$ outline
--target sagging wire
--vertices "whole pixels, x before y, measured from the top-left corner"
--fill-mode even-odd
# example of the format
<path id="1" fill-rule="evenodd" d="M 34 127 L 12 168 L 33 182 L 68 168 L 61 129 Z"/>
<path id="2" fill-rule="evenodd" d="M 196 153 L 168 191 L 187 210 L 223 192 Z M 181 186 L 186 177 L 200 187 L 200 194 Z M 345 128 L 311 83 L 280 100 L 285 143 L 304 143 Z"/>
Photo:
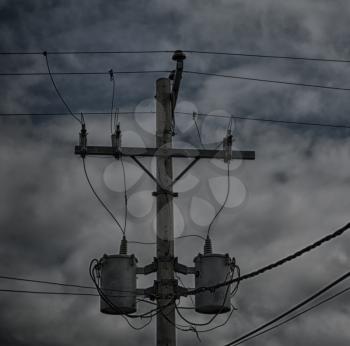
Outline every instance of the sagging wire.
<path id="1" fill-rule="evenodd" d="M 240 277 L 240 281 L 250 279 L 258 276 L 268 271 L 272 270 L 289 262 L 301 256 L 334 239 L 342 235 L 347 231 L 350 230 L 350 222 L 343 226 L 332 233 L 329 234 L 299 250 L 276 261 L 249 273 L 245 274 Z M 233 279 L 225 283 L 225 282 L 211 286 L 207 287 L 200 287 L 195 289 L 188 292 L 187 295 L 191 295 L 195 294 L 209 290 L 216 289 L 227 285 L 237 281 L 237 279 Z"/>
<path id="2" fill-rule="evenodd" d="M 82 157 L 83 167 L 85 176 L 88 183 L 94 195 L 99 202 L 112 218 L 115 222 L 122 233 L 123 237 L 125 237 L 125 231 L 120 223 L 116 217 L 113 213 L 108 207 L 98 194 L 92 184 L 88 174 L 87 171 L 85 159 L 85 157 Z"/>
<path id="3" fill-rule="evenodd" d="M 210 223 L 208 227 L 207 234 L 207 238 L 211 237 L 210 236 L 210 232 L 215 221 L 225 207 L 230 193 L 230 187 L 231 183 L 230 174 L 230 162 L 227 162 L 227 190 L 225 198 L 222 204 L 214 216 Z"/>
<path id="4" fill-rule="evenodd" d="M 224 157 L 224 162 L 227 163 L 227 190 L 225 198 L 221 206 L 216 213 L 213 218 L 209 225 L 207 232 L 207 239 L 211 238 L 210 237 L 210 232 L 213 224 L 222 211 L 226 205 L 230 192 L 231 183 L 230 172 L 230 162 L 232 158 L 232 145 L 233 141 L 232 130 L 233 120 L 232 115 L 229 120 L 226 132 L 226 135 L 223 140 L 222 145 L 223 143 Z"/>
<path id="5" fill-rule="evenodd" d="M 124 193 L 124 233 L 126 233 L 127 222 L 128 210 L 128 201 L 127 190 L 126 177 L 126 173 L 123 158 L 121 155 L 120 159 L 122 167 L 123 175 Z"/>
<path id="6" fill-rule="evenodd" d="M 113 130 L 114 132 L 118 123 L 119 125 L 119 108 L 117 105 L 117 88 L 116 83 L 115 72 L 111 69 L 107 72 L 109 72 L 110 80 L 112 83 L 112 98 L 111 102 L 110 121 L 110 126 L 111 134 L 113 134 Z"/>
<path id="7" fill-rule="evenodd" d="M 112 99 L 111 104 L 110 121 L 110 125 L 111 135 L 113 132 L 113 113 L 114 109 L 115 91 L 116 86 L 115 83 L 114 73 L 113 69 L 110 69 L 109 71 L 110 79 L 111 83 L 112 81 Z"/>
<path id="8" fill-rule="evenodd" d="M 350 287 L 348 287 L 336 293 L 331 296 L 324 299 L 316 303 L 296 314 L 283 321 L 276 324 L 271 327 L 268 328 L 247 338 L 242 341 L 239 342 L 235 345 L 238 345 L 255 338 L 259 336 L 267 333 L 291 321 L 308 312 L 328 302 L 341 295 L 350 291 Z"/>
<path id="9" fill-rule="evenodd" d="M 205 147 L 202 141 L 201 133 L 199 129 L 198 123 L 197 122 L 198 114 L 197 112 L 193 112 L 192 117 L 193 121 L 195 125 L 199 141 L 200 141 L 200 146 L 201 144 L 202 149 L 205 149 Z"/>
<path id="10" fill-rule="evenodd" d="M 350 272 L 348 272 L 343 275 L 323 288 L 319 290 L 315 293 L 298 303 L 288 310 L 280 314 L 276 317 L 245 334 L 224 345 L 227 346 L 234 345 L 238 345 L 245 341 L 252 336 L 254 336 L 261 331 L 265 330 L 272 325 L 274 325 L 278 322 L 304 306 L 308 304 L 323 294 L 350 277 Z"/>
<path id="11" fill-rule="evenodd" d="M 57 86 L 55 82 L 52 74 L 51 71 L 48 58 L 48 54 L 46 51 L 42 53 L 45 58 L 46 64 L 47 65 L 48 73 L 57 95 L 68 111 L 71 116 L 80 123 L 82 124 L 82 121 L 73 113 L 71 109 L 67 103 L 64 99 Z"/>

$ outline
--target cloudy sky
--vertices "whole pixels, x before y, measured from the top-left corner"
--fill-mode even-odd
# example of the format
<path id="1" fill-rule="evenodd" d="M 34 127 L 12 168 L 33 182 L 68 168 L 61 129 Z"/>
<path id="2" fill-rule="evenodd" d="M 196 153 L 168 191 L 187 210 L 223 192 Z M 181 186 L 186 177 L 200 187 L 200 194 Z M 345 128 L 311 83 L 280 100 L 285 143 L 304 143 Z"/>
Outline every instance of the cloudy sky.
<path id="1" fill-rule="evenodd" d="M 285 1 L 270 0 L 174 1 L 110 1 L 94 0 L 78 1 L 0 0 L 0 51 L 176 50 L 202 50 L 350 59 L 348 23 L 350 5 L 348 1 L 305 0 Z M 94 198 L 84 177 L 81 159 L 74 155 L 80 124 L 69 116 L 2 116 L 0 120 L 0 182 L 1 186 L 0 231 L 0 275 L 90 285 L 88 266 L 91 259 L 118 252 L 120 235 L 112 220 Z M 231 192 L 227 207 L 214 225 L 212 235 L 214 251 L 235 256 L 243 274 L 270 263 L 326 235 L 349 221 L 350 158 L 349 129 L 287 125 L 237 120 L 233 124 L 236 148 L 256 150 L 256 161 L 233 162 L 231 166 Z M 98 297 L 33 295 L 0 292 L 0 345 L 118 345 L 155 344 L 155 322 L 140 332 L 132 331 L 122 318 L 100 314 Z M 348 92 L 207 77 L 185 74 L 177 110 L 285 120 L 349 125 L 350 98 Z M 292 263 L 243 283 L 233 302 L 237 309 L 226 327 L 201 335 L 203 345 L 222 345 L 277 315 L 347 271 L 349 236 L 345 235 Z M 185 68 L 190 70 L 349 88 L 349 64 L 187 54 Z M 176 201 L 175 218 L 177 235 L 205 234 L 211 217 L 220 206 L 226 191 L 225 165 L 203 159 L 175 189 L 181 193 Z M 247 343 L 251 345 L 348 345 L 350 340 L 348 296 L 344 296 L 266 335 Z M 144 75 L 116 75 L 117 105 L 121 111 L 138 112 L 120 117 L 125 145 L 154 146 L 154 117 L 140 112 L 154 110 L 155 80 L 168 74 L 156 73 Z M 1 76 L 0 113 L 58 113 L 67 111 L 56 95 L 48 76 Z M 166 70 L 175 68 L 170 54 L 122 54 L 118 55 L 49 55 L 51 69 L 56 72 Z M 129 204 L 127 236 L 130 240 L 154 242 L 155 206 L 151 196 L 154 185 L 126 158 Z M 112 85 L 108 75 L 92 76 L 55 76 L 58 88 L 74 112 L 110 112 Z M 97 191 L 122 221 L 123 217 L 122 175 L 120 164 L 112 159 L 88 157 L 87 170 Z M 47 72 L 44 57 L 40 55 L 1 55 L 0 73 Z M 224 136 L 228 119 L 204 117 L 197 120 L 205 147 L 211 147 Z M 89 144 L 108 145 L 110 140 L 110 117 L 86 115 Z M 199 147 L 200 143 L 192 118 L 177 115 L 176 146 Z M 176 254 L 182 263 L 190 265 L 203 246 L 201 239 L 176 240 Z M 65 291 L 59 287 L 0 280 L 0 289 Z M 155 254 L 155 247 L 129 244 L 129 253 L 135 253 L 141 265 L 149 263 Z M 179 345 L 199 344 L 194 334 L 177 332 Z M 137 280 L 140 288 L 152 283 L 153 276 Z M 206 321 L 205 317 L 187 313 L 194 321 Z M 176 171 L 185 165 L 185 160 L 174 163 Z M 154 162 L 145 159 L 144 163 L 154 170 Z M 186 285 L 193 286 L 192 278 L 183 278 Z"/>

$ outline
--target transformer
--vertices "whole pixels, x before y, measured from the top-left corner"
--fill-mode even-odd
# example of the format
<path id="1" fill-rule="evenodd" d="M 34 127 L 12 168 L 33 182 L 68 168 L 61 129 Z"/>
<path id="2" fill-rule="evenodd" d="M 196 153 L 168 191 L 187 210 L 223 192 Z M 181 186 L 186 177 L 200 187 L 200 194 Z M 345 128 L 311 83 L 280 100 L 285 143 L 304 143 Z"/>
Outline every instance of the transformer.
<path id="1" fill-rule="evenodd" d="M 195 268 L 195 289 L 202 287 L 210 287 L 226 281 L 230 279 L 231 269 L 231 260 L 228 254 L 219 254 L 205 253 L 204 255 L 200 254 L 194 258 Z M 228 312 L 231 308 L 230 293 L 230 284 L 211 291 L 210 290 L 198 293 L 195 296 L 195 311 L 204 314 L 219 314 Z"/>
<path id="2" fill-rule="evenodd" d="M 136 266 L 137 260 L 134 255 L 118 254 L 120 255 L 104 255 L 99 263 L 100 279 L 100 287 L 102 295 L 100 301 L 100 311 L 103 313 L 117 315 L 128 314 L 136 312 Z"/>

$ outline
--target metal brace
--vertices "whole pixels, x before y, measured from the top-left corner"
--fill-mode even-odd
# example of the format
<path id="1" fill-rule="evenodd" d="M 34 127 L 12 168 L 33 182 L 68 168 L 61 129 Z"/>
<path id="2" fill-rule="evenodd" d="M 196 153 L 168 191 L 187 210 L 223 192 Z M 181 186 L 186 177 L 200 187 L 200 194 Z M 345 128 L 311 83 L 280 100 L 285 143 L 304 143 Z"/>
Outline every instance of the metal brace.
<path id="1" fill-rule="evenodd" d="M 143 267 L 137 267 L 136 270 L 136 274 L 138 274 L 147 275 L 151 273 L 156 272 L 158 267 L 156 258 L 154 258 L 154 261 L 150 264 Z"/>
<path id="2" fill-rule="evenodd" d="M 185 265 L 178 263 L 178 259 L 176 257 L 174 260 L 174 268 L 175 272 L 180 273 L 186 275 L 191 274 L 195 274 L 195 267 L 189 267 Z"/>

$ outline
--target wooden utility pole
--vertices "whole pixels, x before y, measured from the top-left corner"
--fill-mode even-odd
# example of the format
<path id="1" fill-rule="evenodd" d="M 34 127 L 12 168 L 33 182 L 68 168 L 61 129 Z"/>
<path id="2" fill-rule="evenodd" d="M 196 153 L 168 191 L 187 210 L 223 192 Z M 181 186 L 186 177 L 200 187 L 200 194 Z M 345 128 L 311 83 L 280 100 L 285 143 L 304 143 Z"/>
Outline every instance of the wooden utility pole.
<path id="1" fill-rule="evenodd" d="M 175 306 L 172 298 L 166 298 L 175 296 L 174 265 L 174 232 L 172 182 L 172 158 L 168 157 L 157 157 L 157 179 L 159 183 L 155 194 L 157 202 L 157 247 L 156 254 L 158 262 L 157 271 L 157 305 L 161 312 L 157 316 L 157 346 L 176 346 L 175 315 Z M 172 117 L 170 79 L 166 78 L 157 79 L 156 86 L 156 144 L 157 148 L 161 148 L 172 149 Z"/>
<path id="2" fill-rule="evenodd" d="M 194 270 L 178 263 L 174 255 L 174 237 L 173 198 L 178 194 L 173 192 L 173 186 L 178 181 L 201 159 L 209 159 L 214 158 L 226 161 L 237 159 L 248 160 L 255 160 L 255 151 L 232 151 L 232 141 L 224 139 L 224 150 L 200 149 L 186 149 L 172 148 L 172 137 L 174 133 L 175 120 L 174 113 L 182 76 L 184 53 L 176 50 L 172 58 L 177 62 L 176 69 L 168 78 L 161 78 L 156 81 L 156 148 L 123 147 L 121 143 L 121 133 L 119 127 L 112 136 L 112 146 L 88 146 L 87 141 L 85 124 L 82 124 L 82 130 L 80 134 L 80 145 L 75 147 L 75 153 L 83 157 L 90 155 L 109 155 L 119 159 L 123 157 L 129 157 L 135 161 L 156 184 L 157 188 L 153 194 L 157 199 L 157 247 L 155 261 L 151 264 L 136 269 L 136 273 L 147 275 L 156 271 L 157 277 L 154 286 L 146 289 L 136 289 L 136 294 L 157 300 L 157 346 L 176 346 L 175 299 L 180 297 L 187 289 L 180 287 L 174 277 L 175 272 L 186 274 L 194 274 Z M 193 158 L 187 167 L 173 179 L 172 158 Z M 139 159 L 141 157 L 157 157 L 157 176 L 153 175 Z"/>

